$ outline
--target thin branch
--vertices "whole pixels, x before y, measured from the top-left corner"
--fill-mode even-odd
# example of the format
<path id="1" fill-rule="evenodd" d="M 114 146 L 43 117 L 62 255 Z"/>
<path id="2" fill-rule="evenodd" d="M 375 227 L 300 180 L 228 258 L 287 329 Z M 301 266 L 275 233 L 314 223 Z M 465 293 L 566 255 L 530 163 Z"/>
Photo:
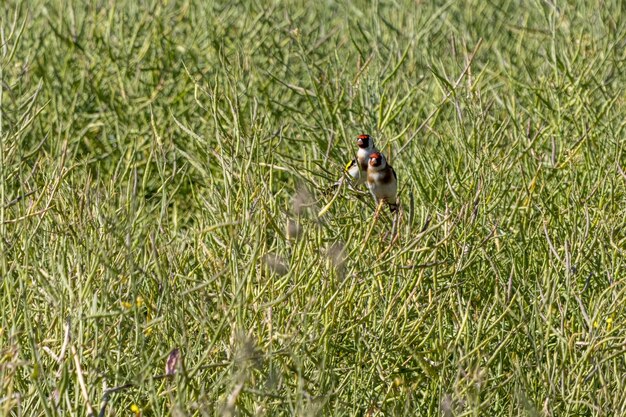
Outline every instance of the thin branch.
<path id="1" fill-rule="evenodd" d="M 37 191 L 36 189 L 31 191 L 30 191 L 25 194 L 19 196 L 5 204 L 4 208 L 6 209 L 16 204 L 23 199 L 35 193 Z"/>
<path id="2" fill-rule="evenodd" d="M 81 392 L 86 404 L 87 410 L 87 414 L 90 416 L 94 416 L 94 411 L 89 399 L 88 393 L 85 382 L 83 376 L 82 369 L 78 355 L 76 349 L 74 345 L 72 345 L 71 348 L 76 368 L 76 371 L 79 385 L 81 389 Z"/>

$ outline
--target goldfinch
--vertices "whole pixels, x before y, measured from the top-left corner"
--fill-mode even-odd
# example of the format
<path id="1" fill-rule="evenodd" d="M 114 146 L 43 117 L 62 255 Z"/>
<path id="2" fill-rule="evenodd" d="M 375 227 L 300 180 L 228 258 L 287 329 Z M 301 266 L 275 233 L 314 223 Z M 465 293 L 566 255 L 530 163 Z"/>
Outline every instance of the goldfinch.
<path id="1" fill-rule="evenodd" d="M 353 180 L 354 185 L 357 186 L 366 183 L 368 161 L 371 154 L 378 151 L 375 146 L 373 139 L 368 134 L 362 134 L 357 137 L 356 143 L 359 149 L 358 149 L 356 157 L 349 163 L 345 166 L 345 171 Z M 334 184 L 334 187 L 341 185 L 345 177 L 343 177 Z"/>
<path id="2" fill-rule="evenodd" d="M 385 157 L 380 152 L 374 152 L 369 155 L 369 159 L 366 178 L 367 182 L 367 186 L 374 198 L 377 204 L 381 201 L 386 201 L 392 213 L 396 211 L 398 207 L 397 200 L 397 175 L 391 166 L 386 161 Z"/>

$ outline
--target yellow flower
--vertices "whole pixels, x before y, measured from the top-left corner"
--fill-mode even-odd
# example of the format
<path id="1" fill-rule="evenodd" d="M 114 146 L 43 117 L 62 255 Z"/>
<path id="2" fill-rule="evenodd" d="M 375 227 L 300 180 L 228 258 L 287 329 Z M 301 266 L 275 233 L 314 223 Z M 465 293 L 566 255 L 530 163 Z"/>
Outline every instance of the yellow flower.
<path id="1" fill-rule="evenodd" d="M 137 296 L 136 301 L 136 303 L 137 307 L 141 307 L 144 303 L 144 300 L 142 296 Z"/>
<path id="2" fill-rule="evenodd" d="M 607 317 L 606 321 L 607 325 L 607 331 L 610 331 L 612 328 L 613 318 L 611 317 Z"/>
<path id="3" fill-rule="evenodd" d="M 135 404 L 133 403 L 130 408 L 131 412 L 132 412 L 136 415 L 140 415 L 141 411 L 139 407 Z"/>
<path id="4" fill-rule="evenodd" d="M 122 307 L 126 309 L 130 309 L 132 306 L 132 304 L 126 301 L 122 301 L 121 303 Z"/>

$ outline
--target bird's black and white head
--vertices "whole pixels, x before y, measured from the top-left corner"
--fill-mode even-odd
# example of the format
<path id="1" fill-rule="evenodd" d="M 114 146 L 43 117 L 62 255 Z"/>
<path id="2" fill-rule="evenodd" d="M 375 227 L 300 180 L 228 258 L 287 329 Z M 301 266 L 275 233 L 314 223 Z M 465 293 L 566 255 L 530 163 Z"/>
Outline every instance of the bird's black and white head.
<path id="1" fill-rule="evenodd" d="M 383 170 L 387 166 L 386 161 L 384 157 L 381 153 L 375 152 L 370 155 L 369 160 L 369 165 L 373 170 L 378 171 Z"/>
<path id="2" fill-rule="evenodd" d="M 373 140 L 369 135 L 365 134 L 362 134 L 357 137 L 357 142 L 356 140 L 357 145 L 360 149 L 369 150 L 374 149 L 374 144 Z"/>

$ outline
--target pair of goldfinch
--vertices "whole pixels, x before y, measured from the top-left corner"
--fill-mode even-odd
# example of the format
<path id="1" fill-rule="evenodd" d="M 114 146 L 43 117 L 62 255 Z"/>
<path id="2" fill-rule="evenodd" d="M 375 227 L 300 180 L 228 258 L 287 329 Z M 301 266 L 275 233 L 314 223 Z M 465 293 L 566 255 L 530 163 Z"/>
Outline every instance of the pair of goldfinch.
<path id="1" fill-rule="evenodd" d="M 359 185 L 365 183 L 378 205 L 382 200 L 387 203 L 391 212 L 395 212 L 398 208 L 397 199 L 397 176 L 392 166 L 388 164 L 383 154 L 376 149 L 373 139 L 369 135 L 362 134 L 357 137 L 356 143 L 358 147 L 356 158 L 351 161 L 346 167 L 346 172 L 354 181 L 355 185 Z M 335 185 L 340 185 L 343 179 L 342 177 Z"/>

